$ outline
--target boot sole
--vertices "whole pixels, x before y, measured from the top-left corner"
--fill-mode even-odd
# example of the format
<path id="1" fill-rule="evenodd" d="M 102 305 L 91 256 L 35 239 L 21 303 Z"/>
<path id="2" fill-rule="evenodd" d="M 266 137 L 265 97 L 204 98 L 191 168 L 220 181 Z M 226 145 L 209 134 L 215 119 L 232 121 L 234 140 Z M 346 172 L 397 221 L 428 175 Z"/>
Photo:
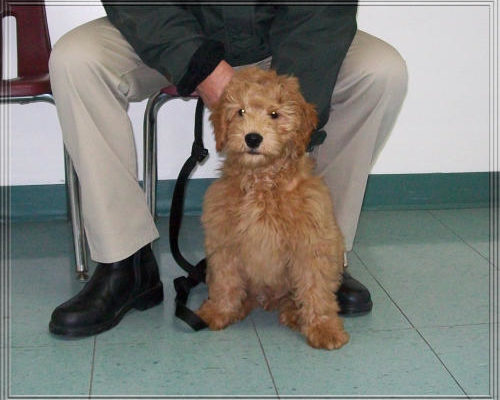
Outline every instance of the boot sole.
<path id="1" fill-rule="evenodd" d="M 70 338 L 74 338 L 90 336 L 98 334 L 108 330 L 112 328 L 118 324 L 127 312 L 134 308 L 141 311 L 146 310 L 160 304 L 164 299 L 163 285 L 161 281 L 156 286 L 144 292 L 124 305 L 114 318 L 108 321 L 95 325 L 76 328 L 70 328 L 63 326 L 58 326 L 51 321 L 49 324 L 49 331 L 53 334 Z"/>
<path id="2" fill-rule="evenodd" d="M 340 310 L 339 315 L 346 317 L 351 317 L 362 316 L 367 314 L 371 312 L 373 306 L 373 302 L 371 301 L 361 305 L 359 305 L 351 307 L 341 307 L 341 312 Z"/>

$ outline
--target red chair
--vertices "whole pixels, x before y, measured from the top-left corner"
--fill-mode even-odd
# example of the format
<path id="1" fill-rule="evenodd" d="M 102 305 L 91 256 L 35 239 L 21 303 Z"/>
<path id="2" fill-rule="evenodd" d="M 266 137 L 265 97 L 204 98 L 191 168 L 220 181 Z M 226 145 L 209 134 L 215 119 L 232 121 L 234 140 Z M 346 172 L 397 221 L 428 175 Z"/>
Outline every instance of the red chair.
<path id="1" fill-rule="evenodd" d="M 3 23 L 5 17 L 12 16 L 16 19 L 17 34 L 18 77 L 6 80 L 2 79 L 0 87 L 0 103 L 13 103 L 24 104 L 36 102 L 46 102 L 54 104 L 50 83 L 48 65 L 51 47 L 44 4 L 43 0 L 25 0 L 21 3 L 8 0 L 1 0 L 0 16 Z M 82 224 L 79 196 L 79 187 L 77 177 L 68 154 L 64 148 L 66 187 L 73 232 L 77 277 L 82 280 L 87 279 L 88 273 L 85 237 Z M 0 57 L 0 66 L 3 72 L 4 60 Z M 0 39 L 3 45 L 2 33 L 0 30 Z"/>
<path id="2" fill-rule="evenodd" d="M 195 93 L 188 96 L 182 96 L 178 94 L 176 87 L 172 85 L 162 89 L 161 91 L 153 95 L 149 98 L 145 112 L 144 120 L 143 133 L 144 146 L 143 147 L 143 160 L 144 164 L 143 173 L 144 190 L 149 208 L 154 218 L 156 214 L 156 198 L 157 176 L 157 115 L 160 108 L 168 101 L 176 98 L 191 99 L 195 99 L 199 96 Z"/>

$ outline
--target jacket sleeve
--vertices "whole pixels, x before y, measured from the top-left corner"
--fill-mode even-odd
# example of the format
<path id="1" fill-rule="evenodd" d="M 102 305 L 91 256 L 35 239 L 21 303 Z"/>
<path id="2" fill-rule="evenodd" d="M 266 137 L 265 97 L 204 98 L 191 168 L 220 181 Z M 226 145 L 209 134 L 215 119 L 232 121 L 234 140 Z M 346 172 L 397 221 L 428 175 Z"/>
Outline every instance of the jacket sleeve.
<path id="1" fill-rule="evenodd" d="M 109 20 L 123 35 L 135 50 L 144 63 L 165 75 L 176 86 L 180 94 L 187 95 L 194 91 L 197 85 L 207 77 L 224 57 L 224 43 L 212 40 L 206 38 L 195 16 L 182 6 L 162 5 L 124 5 L 120 3 L 116 5 L 109 1 L 103 3 Z"/>
<path id="2" fill-rule="evenodd" d="M 323 127 L 328 120 L 332 93 L 341 65 L 357 29 L 356 16 L 357 6 L 353 5 L 295 6 L 283 6 L 278 8 L 270 30 L 270 41 L 273 55 L 272 66 L 278 73 L 295 75 L 299 80 L 303 94 L 307 101 L 316 105 L 319 118 L 318 129 Z"/>

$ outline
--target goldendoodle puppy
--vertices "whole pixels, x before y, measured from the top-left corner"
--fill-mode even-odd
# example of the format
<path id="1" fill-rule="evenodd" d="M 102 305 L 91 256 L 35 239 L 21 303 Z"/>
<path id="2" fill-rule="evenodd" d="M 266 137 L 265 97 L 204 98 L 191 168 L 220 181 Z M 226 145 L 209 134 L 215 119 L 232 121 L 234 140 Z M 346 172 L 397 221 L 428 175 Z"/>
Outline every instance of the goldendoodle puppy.
<path id="1" fill-rule="evenodd" d="M 279 310 L 280 322 L 303 333 L 310 345 L 317 348 L 336 349 L 348 342 L 349 338 L 338 315 L 339 307 L 334 294 L 339 287 L 343 265 L 343 239 L 334 219 L 329 191 L 321 179 L 313 174 L 313 162 L 306 154 L 306 147 L 317 122 L 316 111 L 302 97 L 297 79 L 256 68 L 250 68 L 237 71 L 210 117 L 214 127 L 217 151 L 224 151 L 226 155 L 221 178 L 211 185 L 205 196 L 202 220 L 206 234 L 207 278 L 209 297 L 197 312 L 214 331 L 243 318 L 256 306 Z"/>

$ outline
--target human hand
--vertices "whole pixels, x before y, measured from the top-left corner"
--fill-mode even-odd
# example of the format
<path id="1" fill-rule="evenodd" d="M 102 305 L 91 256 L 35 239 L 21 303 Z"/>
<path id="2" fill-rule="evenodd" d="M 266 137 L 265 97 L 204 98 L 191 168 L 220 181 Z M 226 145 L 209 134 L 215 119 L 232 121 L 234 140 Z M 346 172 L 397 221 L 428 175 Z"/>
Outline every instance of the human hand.
<path id="1" fill-rule="evenodd" d="M 207 78 L 198 85 L 196 90 L 202 99 L 205 105 L 210 109 L 216 104 L 222 94 L 224 89 L 231 79 L 234 73 L 234 70 L 226 61 L 222 60 Z"/>

